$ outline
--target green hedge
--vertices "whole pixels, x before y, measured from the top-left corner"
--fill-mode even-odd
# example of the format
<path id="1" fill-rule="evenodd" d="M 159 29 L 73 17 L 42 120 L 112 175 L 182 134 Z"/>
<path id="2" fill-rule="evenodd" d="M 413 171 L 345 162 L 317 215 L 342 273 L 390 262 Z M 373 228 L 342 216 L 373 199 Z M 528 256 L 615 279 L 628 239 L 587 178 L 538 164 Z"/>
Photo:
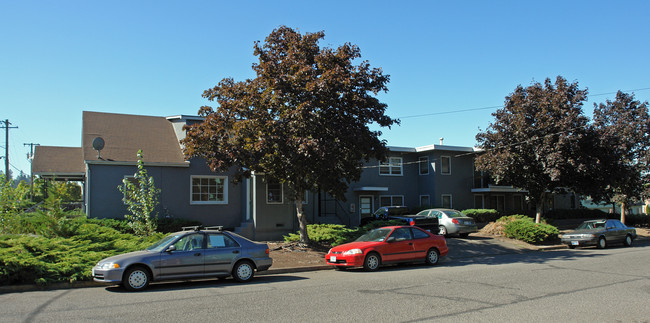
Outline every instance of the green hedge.
<path id="1" fill-rule="evenodd" d="M 533 219 L 522 215 L 513 215 L 515 216 L 504 217 L 498 220 L 502 222 L 506 222 L 504 229 L 504 233 L 506 237 L 515 239 L 534 244 L 557 239 L 559 232 L 557 228 L 551 225 L 543 223 L 535 223 Z"/>
<path id="2" fill-rule="evenodd" d="M 384 219 L 380 221 L 374 221 L 361 227 L 353 228 L 349 228 L 344 225 L 328 224 L 311 224 L 307 226 L 307 231 L 311 242 L 327 246 L 334 246 L 353 241 L 370 230 L 378 227 L 398 225 L 403 225 L 403 222 L 396 220 L 385 221 Z M 285 242 L 298 242 L 300 239 L 299 233 L 297 232 L 283 236 Z"/>
<path id="3" fill-rule="evenodd" d="M 478 223 L 486 223 L 493 222 L 500 218 L 501 214 L 497 211 L 493 209 L 468 209 L 461 212 L 468 216 L 473 218 Z"/>

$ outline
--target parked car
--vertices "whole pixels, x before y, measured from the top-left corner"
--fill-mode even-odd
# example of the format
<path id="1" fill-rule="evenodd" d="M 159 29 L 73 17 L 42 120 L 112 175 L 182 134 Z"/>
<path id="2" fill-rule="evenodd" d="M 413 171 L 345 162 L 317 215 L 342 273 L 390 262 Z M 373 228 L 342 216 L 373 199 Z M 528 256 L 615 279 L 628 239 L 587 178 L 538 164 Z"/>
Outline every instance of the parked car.
<path id="1" fill-rule="evenodd" d="M 396 263 L 424 261 L 427 265 L 434 265 L 438 263 L 440 258 L 448 254 L 448 249 L 445 238 L 414 226 L 389 226 L 371 230 L 357 239 L 353 242 L 337 246 L 330 249 L 325 258 L 327 264 L 335 266 L 339 269 L 345 269 L 351 267 L 362 267 L 367 271 L 375 271 L 382 265 Z"/>
<path id="2" fill-rule="evenodd" d="M 438 219 L 438 234 L 445 236 L 452 234 L 457 234 L 462 237 L 465 237 L 471 233 L 477 232 L 478 228 L 475 220 L 459 211 L 451 209 L 428 209 L 415 214 L 419 216 L 426 216 L 436 218 Z"/>
<path id="3" fill-rule="evenodd" d="M 182 231 L 171 234 L 144 250 L 114 256 L 99 261 L 92 271 L 94 281 L 108 283 L 119 283 L 126 289 L 130 291 L 137 291 L 144 290 L 151 281 L 213 277 L 225 277 L 232 276 L 236 281 L 245 282 L 252 280 L 255 271 L 265 271 L 272 265 L 272 260 L 269 256 L 269 249 L 266 243 L 253 242 L 232 232 L 224 231 L 219 227 L 213 227 L 202 229 L 195 227 L 187 227 Z"/>
<path id="4" fill-rule="evenodd" d="M 380 220 L 398 220 L 402 222 L 406 225 L 417 226 L 421 228 L 435 233 L 438 229 L 438 219 L 429 217 L 417 215 L 410 215 L 407 207 L 403 206 L 384 206 L 376 210 L 371 217 L 366 217 L 361 220 L 361 225 L 364 225 L 373 221 Z"/>
<path id="5" fill-rule="evenodd" d="M 599 248 L 603 249 L 613 243 L 621 243 L 629 247 L 637 236 L 635 228 L 629 227 L 617 220 L 609 220 L 603 219 L 601 220 L 593 220 L 585 221 L 577 227 L 574 231 L 561 235 L 561 240 L 563 244 L 567 244 L 572 249 L 579 246 L 588 246 L 595 245 Z"/>

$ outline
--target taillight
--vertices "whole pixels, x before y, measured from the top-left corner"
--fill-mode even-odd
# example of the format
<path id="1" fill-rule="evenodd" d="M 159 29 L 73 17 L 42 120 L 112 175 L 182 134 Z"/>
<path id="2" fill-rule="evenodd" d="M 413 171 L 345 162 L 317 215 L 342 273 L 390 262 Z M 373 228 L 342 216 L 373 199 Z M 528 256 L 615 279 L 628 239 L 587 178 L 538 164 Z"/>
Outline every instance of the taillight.
<path id="1" fill-rule="evenodd" d="M 265 251 L 266 254 L 270 254 L 270 250 L 268 247 Z"/>
<path id="2" fill-rule="evenodd" d="M 459 224 L 459 221 L 456 219 L 452 219 L 452 223 L 457 224 Z"/>
<path id="3" fill-rule="evenodd" d="M 409 224 L 412 226 L 415 226 L 415 221 L 413 220 L 411 220 Z"/>

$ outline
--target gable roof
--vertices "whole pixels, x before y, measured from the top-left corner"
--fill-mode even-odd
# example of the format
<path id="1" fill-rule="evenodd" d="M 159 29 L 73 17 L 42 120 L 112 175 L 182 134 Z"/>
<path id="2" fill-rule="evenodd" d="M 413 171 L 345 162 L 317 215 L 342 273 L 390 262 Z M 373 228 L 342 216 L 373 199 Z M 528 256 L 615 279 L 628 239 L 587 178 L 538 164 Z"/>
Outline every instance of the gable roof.
<path id="1" fill-rule="evenodd" d="M 82 141 L 83 159 L 86 163 L 117 162 L 137 162 L 137 150 L 143 150 L 144 160 L 146 164 L 186 164 L 179 141 L 174 130 L 171 122 L 162 117 L 107 113 L 83 111 Z M 106 142 L 100 153 L 101 159 L 97 157 L 97 151 L 93 149 L 92 142 L 96 137 L 100 137 Z"/>
<path id="2" fill-rule="evenodd" d="M 32 162 L 32 171 L 34 175 L 38 175 L 44 177 L 51 177 L 64 180 L 65 179 L 73 178 L 78 179 L 83 177 L 85 173 L 85 165 L 83 161 L 81 147 L 66 147 L 44 146 L 35 146 L 34 155 Z"/>

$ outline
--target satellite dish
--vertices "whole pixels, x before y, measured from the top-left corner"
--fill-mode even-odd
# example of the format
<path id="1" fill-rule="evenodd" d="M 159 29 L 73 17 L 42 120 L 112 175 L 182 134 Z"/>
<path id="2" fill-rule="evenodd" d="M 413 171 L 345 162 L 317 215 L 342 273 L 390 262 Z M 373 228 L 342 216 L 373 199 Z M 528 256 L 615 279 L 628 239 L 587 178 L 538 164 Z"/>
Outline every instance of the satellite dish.
<path id="1" fill-rule="evenodd" d="M 92 143 L 93 149 L 97 150 L 98 154 L 96 158 L 101 159 L 100 155 L 100 151 L 104 148 L 105 142 L 101 137 L 98 137 L 94 138 Z"/>

